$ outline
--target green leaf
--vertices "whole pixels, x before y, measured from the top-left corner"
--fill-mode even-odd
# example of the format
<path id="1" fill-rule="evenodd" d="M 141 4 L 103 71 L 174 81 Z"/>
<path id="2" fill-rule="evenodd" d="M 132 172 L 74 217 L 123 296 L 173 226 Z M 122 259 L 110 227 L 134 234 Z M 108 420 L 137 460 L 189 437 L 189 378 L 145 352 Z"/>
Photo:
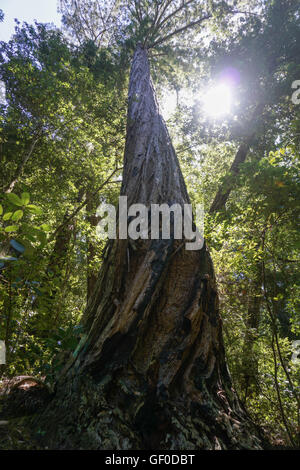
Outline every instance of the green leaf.
<path id="1" fill-rule="evenodd" d="M 51 230 L 51 226 L 48 224 L 42 224 L 40 227 L 40 229 L 46 232 L 52 231 Z"/>
<path id="2" fill-rule="evenodd" d="M 6 221 L 10 219 L 13 213 L 11 212 L 7 212 L 9 213 L 5 213 L 3 217 L 3 220 Z"/>
<path id="3" fill-rule="evenodd" d="M 23 205 L 28 205 L 28 204 L 30 200 L 30 194 L 28 192 L 24 192 L 23 194 L 22 192 L 21 198 Z"/>
<path id="4" fill-rule="evenodd" d="M 1 204 L 0 206 L 0 215 L 4 214 L 3 213 L 3 208 Z"/>
<path id="5" fill-rule="evenodd" d="M 18 226 L 14 225 L 10 226 L 8 226 L 4 229 L 6 233 L 7 232 L 14 232 L 18 230 Z"/>
<path id="6" fill-rule="evenodd" d="M 18 210 L 13 214 L 12 219 L 12 221 L 16 221 L 15 222 L 20 220 L 23 216 L 23 212 L 22 210 Z"/>
<path id="7" fill-rule="evenodd" d="M 43 212 L 43 210 L 39 207 L 35 205 L 31 204 L 30 204 L 26 206 L 28 207 L 28 209 L 33 213 L 36 215 L 41 215 Z"/>
<path id="8" fill-rule="evenodd" d="M 23 204 L 22 200 L 15 194 L 13 193 L 8 193 L 7 196 L 8 200 L 13 204 L 17 206 L 22 206 Z"/>

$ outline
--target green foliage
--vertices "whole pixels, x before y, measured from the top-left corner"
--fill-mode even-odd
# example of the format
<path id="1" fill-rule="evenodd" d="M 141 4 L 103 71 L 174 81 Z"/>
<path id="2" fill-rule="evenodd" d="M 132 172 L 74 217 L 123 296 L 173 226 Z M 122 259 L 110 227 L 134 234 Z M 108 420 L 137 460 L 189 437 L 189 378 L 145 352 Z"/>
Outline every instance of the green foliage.
<path id="1" fill-rule="evenodd" d="M 298 403 L 295 396 L 299 396 L 299 365 L 292 361 L 292 343 L 299 338 L 300 311 L 299 306 L 299 274 L 297 261 L 299 256 L 299 229 L 298 225 L 299 197 L 299 154 L 293 145 L 270 152 L 266 157 L 259 160 L 253 155 L 251 160 L 243 165 L 225 214 L 206 219 L 206 235 L 213 255 L 219 283 L 219 290 L 224 327 L 227 357 L 237 391 L 255 420 L 264 427 L 275 442 L 283 444 L 290 441 L 283 419 L 276 389 L 277 381 L 284 412 L 292 436 L 297 444 Z M 272 345 L 275 333 L 279 338 L 279 348 L 276 352 L 276 373 Z M 253 312 L 253 302 L 256 298 L 257 311 Z M 284 367 L 288 370 L 292 384 L 288 380 Z M 202 175 L 204 182 L 209 175 Z M 279 359 L 279 353 L 283 359 L 283 365 Z"/>
<path id="2" fill-rule="evenodd" d="M 110 55 L 85 45 L 80 49 L 70 46 L 61 33 L 37 24 L 17 28 L 14 41 L 2 44 L 0 75 L 6 86 L 7 105 L 0 108 L 1 173 L 0 182 L 3 192 L 0 196 L 0 244 L 1 248 L 0 283 L 0 337 L 6 341 L 8 352 L 6 374 L 29 373 L 43 373 L 45 364 L 51 363 L 54 349 L 46 342 L 60 327 L 67 328 L 79 319 L 86 304 L 87 260 L 89 251 L 95 244 L 95 259 L 91 261 L 93 272 L 99 269 L 102 248 L 94 234 L 87 249 L 87 237 L 92 229 L 85 205 L 74 218 L 65 224 L 66 218 L 73 213 L 86 197 L 87 191 L 95 194 L 93 204 L 97 208 L 100 195 L 109 201 L 118 191 L 118 184 L 107 185 L 99 195 L 97 189 L 122 159 L 126 113 L 125 88 L 119 71 L 111 60 Z"/>
<path id="3" fill-rule="evenodd" d="M 85 308 L 89 281 L 96 276 L 103 259 L 105 246 L 95 233 L 97 207 L 100 201 L 117 202 L 120 171 L 114 175 L 114 180 L 96 192 L 116 167 L 121 169 L 126 125 L 126 93 L 129 59 L 138 41 L 155 47 L 150 52 L 153 75 L 160 88 L 168 87 L 178 91 L 184 86 L 195 92 L 193 106 L 181 102 L 169 124 L 193 204 L 203 202 L 207 214 L 220 185 L 231 192 L 224 211 L 205 217 L 205 235 L 213 257 L 219 289 L 227 357 L 235 388 L 254 420 L 264 428 L 275 444 L 296 445 L 299 431 L 299 363 L 293 362 L 292 348 L 294 340 L 300 340 L 299 277 L 299 167 L 300 121 L 299 108 L 290 101 L 291 82 L 299 77 L 299 5 L 289 0 L 257 1 L 246 2 L 250 9 L 245 14 L 233 12 L 231 3 L 222 1 L 186 2 L 145 1 L 97 2 L 87 0 L 79 2 L 62 0 L 60 4 L 65 33 L 40 24 L 18 26 L 13 41 L 1 44 L 0 63 L 0 79 L 5 82 L 7 103 L 0 106 L 0 248 L 0 339 L 6 340 L 8 353 L 5 375 L 30 374 L 43 375 L 51 385 L 66 362 L 75 354 L 83 334 L 79 321 Z M 238 70 L 240 79 L 235 88 L 235 101 L 231 115 L 221 122 L 209 120 L 203 113 L 198 95 L 228 67 Z M 254 134 L 248 157 L 235 174 L 228 172 L 241 141 Z M 165 40 L 169 33 L 208 13 L 209 21 Z M 154 28 L 164 6 L 163 24 Z M 236 10 L 245 8 L 245 2 L 234 2 Z M 168 15 L 178 8 L 174 17 Z"/>

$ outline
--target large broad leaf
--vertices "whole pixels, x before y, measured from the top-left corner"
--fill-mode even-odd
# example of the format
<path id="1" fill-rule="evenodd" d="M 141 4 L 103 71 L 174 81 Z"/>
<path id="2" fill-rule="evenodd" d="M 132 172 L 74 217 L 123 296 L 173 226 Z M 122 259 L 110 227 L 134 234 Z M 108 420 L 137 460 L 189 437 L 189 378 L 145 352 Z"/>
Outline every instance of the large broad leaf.
<path id="1" fill-rule="evenodd" d="M 22 192 L 21 198 L 23 205 L 27 205 L 29 203 L 30 199 L 30 194 L 26 192 L 24 192 L 23 194 Z"/>
<path id="2" fill-rule="evenodd" d="M 18 230 L 18 226 L 14 225 L 10 225 L 12 226 L 8 226 L 5 228 L 5 232 L 10 233 L 10 232 L 14 232 Z"/>
<path id="3" fill-rule="evenodd" d="M 4 214 L 3 219 L 5 221 L 9 220 L 11 217 L 13 213 L 12 212 L 8 212 Z"/>
<path id="4" fill-rule="evenodd" d="M 23 216 L 23 212 L 22 210 L 18 210 L 15 212 L 14 213 L 12 217 L 12 221 L 15 221 L 16 222 L 20 220 Z"/>
<path id="5" fill-rule="evenodd" d="M 33 213 L 37 215 L 41 215 L 43 212 L 41 208 L 35 205 L 31 204 L 27 205 L 27 208 Z"/>
<path id="6" fill-rule="evenodd" d="M 23 202 L 22 201 L 16 194 L 12 193 L 8 193 L 7 195 L 8 201 L 17 206 L 23 206 Z"/>

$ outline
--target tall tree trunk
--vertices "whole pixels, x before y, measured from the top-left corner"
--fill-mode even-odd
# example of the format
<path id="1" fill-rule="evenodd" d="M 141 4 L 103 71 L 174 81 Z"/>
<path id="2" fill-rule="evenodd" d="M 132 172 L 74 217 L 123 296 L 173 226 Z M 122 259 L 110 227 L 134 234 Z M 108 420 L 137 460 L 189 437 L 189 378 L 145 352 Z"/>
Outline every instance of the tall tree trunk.
<path id="1" fill-rule="evenodd" d="M 230 168 L 229 175 L 238 175 L 240 169 L 240 165 L 245 162 L 248 153 L 254 136 L 253 134 L 245 139 L 245 141 L 241 143 L 236 154 L 233 162 Z M 233 188 L 231 185 L 228 189 L 226 184 L 224 183 L 220 185 L 220 186 L 211 206 L 209 212 L 212 214 L 223 210 Z"/>
<path id="2" fill-rule="evenodd" d="M 85 332 L 78 347 L 62 371 L 57 383 L 55 397 L 38 421 L 39 431 L 45 432 L 45 441 L 50 448 L 129 449 L 175 449 L 260 448 L 260 440 L 254 427 L 240 406 L 233 390 L 225 359 L 216 285 L 212 262 L 206 246 L 198 251 L 186 251 L 179 240 L 160 240 L 137 240 L 134 247 L 126 240 L 116 240 L 110 243 L 92 297 L 89 301 L 84 317 Z M 128 204 L 143 203 L 149 207 L 151 203 L 186 204 L 189 199 L 180 168 L 164 121 L 159 111 L 150 75 L 147 51 L 138 45 L 133 60 L 129 89 L 127 136 L 125 150 L 122 195 L 128 196 Z"/>

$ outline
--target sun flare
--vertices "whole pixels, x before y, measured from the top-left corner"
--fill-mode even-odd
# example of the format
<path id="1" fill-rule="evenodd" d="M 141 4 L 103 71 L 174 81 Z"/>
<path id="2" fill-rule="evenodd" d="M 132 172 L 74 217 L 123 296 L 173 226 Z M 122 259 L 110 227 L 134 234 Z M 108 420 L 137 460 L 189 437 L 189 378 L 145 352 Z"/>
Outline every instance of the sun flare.
<path id="1" fill-rule="evenodd" d="M 224 83 L 215 86 L 209 89 L 204 96 L 203 101 L 203 109 L 206 114 L 214 118 L 218 118 L 229 113 L 231 109 L 232 97 L 232 91 L 230 86 Z"/>

